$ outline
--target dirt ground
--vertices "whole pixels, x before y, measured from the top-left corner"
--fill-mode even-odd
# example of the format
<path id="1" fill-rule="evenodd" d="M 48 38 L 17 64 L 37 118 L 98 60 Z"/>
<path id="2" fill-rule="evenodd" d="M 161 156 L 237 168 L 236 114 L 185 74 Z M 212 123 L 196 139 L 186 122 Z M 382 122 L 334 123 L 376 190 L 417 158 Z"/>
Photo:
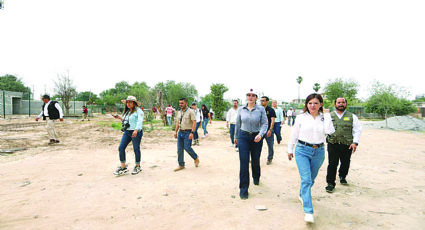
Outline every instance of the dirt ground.
<path id="1" fill-rule="evenodd" d="M 288 161 L 286 152 L 291 128 L 285 125 L 282 130 L 284 141 L 279 145 L 275 144 L 275 157 L 272 165 L 266 165 L 267 147 L 265 142 L 261 159 L 261 177 L 259 186 L 250 185 L 250 196 L 248 200 L 240 200 L 238 193 L 239 154 L 229 146 L 230 142 L 224 122 L 215 121 L 208 126 L 209 136 L 201 141 L 201 145 L 193 147 L 200 157 L 200 165 L 196 169 L 191 158 L 185 153 L 186 169 L 178 172 L 172 170 L 177 167 L 176 141 L 172 131 L 159 131 L 145 132 L 142 141 L 142 172 L 137 175 L 114 176 L 113 172 L 119 164 L 117 147 L 121 138 L 121 132 L 99 124 L 103 121 L 113 121 L 109 116 L 100 116 L 88 122 L 69 118 L 57 126 L 62 143 L 52 146 L 47 145 L 47 134 L 44 125 L 0 131 L 0 149 L 26 147 L 28 149 L 11 154 L 3 153 L 0 157 L 0 229 L 225 229 L 425 229 L 425 134 L 419 133 L 372 129 L 364 129 L 358 150 L 353 157 L 350 172 L 347 178 L 350 186 L 341 186 L 338 182 L 335 193 L 325 193 L 327 158 L 321 169 L 312 190 L 316 222 L 310 226 L 303 221 L 304 214 L 297 198 L 300 180 L 295 161 Z M 0 124 L 36 122 L 32 119 L 0 120 Z M 134 155 L 130 146 L 127 150 L 127 160 L 131 170 L 134 166 Z M 268 209 L 262 212 L 256 209 L 256 205 L 265 205 Z"/>

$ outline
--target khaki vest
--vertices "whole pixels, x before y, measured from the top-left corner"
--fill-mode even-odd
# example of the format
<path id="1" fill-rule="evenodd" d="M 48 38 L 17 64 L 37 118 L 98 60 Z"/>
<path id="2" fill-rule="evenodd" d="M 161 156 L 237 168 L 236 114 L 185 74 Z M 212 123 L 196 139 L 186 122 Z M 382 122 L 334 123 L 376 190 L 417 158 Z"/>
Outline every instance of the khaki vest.
<path id="1" fill-rule="evenodd" d="M 339 143 L 337 144 L 351 145 L 353 142 L 353 137 L 352 133 L 353 127 L 353 114 L 350 112 L 346 111 L 342 118 L 340 120 L 334 111 L 331 114 L 332 121 L 335 129 L 335 133 L 328 135 L 327 139 L 329 143 L 334 144 Z"/>

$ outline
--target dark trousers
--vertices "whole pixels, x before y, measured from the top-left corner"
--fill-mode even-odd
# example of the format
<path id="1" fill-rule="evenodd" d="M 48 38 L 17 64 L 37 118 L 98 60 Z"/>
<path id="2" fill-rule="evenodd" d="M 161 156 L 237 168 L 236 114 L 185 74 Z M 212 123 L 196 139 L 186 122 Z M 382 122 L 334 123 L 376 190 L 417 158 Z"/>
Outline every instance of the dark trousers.
<path id="1" fill-rule="evenodd" d="M 338 173 L 339 173 L 339 177 L 345 178 L 347 175 L 349 170 L 350 162 L 352 151 L 352 149 L 349 149 L 349 145 L 339 144 L 334 144 L 328 143 L 328 161 L 329 163 L 327 169 L 327 173 L 326 180 L 328 184 L 331 184 L 335 186 L 336 174 L 339 162 L 341 162 L 341 164 Z"/>
<path id="2" fill-rule="evenodd" d="M 230 134 L 231 143 L 234 144 L 235 127 L 235 124 L 230 124 L 229 132 Z M 238 146 L 239 145 L 236 145 L 236 149 Z"/>
<path id="3" fill-rule="evenodd" d="M 198 131 L 199 125 L 200 127 L 201 122 L 197 122 L 196 125 L 196 126 L 193 137 L 194 140 L 198 140 L 199 138 Z"/>
<path id="4" fill-rule="evenodd" d="M 249 170 L 249 162 L 251 156 L 251 162 L 252 176 L 255 182 L 259 180 L 261 174 L 260 165 L 260 157 L 263 143 L 262 140 L 258 142 L 254 142 L 256 134 L 249 134 L 244 132 L 240 132 L 238 139 L 239 154 L 240 164 L 240 174 L 239 172 L 240 181 L 239 186 L 241 194 L 247 194 L 249 186 L 250 181 Z"/>
<path id="5" fill-rule="evenodd" d="M 281 130 L 281 122 L 278 122 L 274 124 L 273 131 L 276 136 L 277 141 L 282 141 Z"/>
<path id="6" fill-rule="evenodd" d="M 273 160 L 274 152 L 274 133 L 273 131 L 270 137 L 267 137 L 267 133 L 264 135 L 263 140 L 265 139 L 268 147 L 268 155 L 267 159 L 269 160 Z"/>

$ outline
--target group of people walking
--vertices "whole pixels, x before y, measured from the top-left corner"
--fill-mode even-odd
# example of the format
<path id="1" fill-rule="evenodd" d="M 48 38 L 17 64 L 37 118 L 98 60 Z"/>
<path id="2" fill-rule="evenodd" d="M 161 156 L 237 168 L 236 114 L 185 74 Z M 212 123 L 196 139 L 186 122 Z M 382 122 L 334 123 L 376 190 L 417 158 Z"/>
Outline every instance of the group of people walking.
<path id="1" fill-rule="evenodd" d="M 306 98 L 304 109 L 296 118 L 292 116 L 293 109 L 288 111 L 288 118 L 291 114 L 292 128 L 287 151 L 289 160 L 295 159 L 301 180 L 299 196 L 305 215 L 304 220 L 309 223 L 314 223 L 311 189 L 325 158 L 325 142 L 328 142 L 328 165 L 326 178 L 327 184 L 325 191 L 329 193 L 334 192 L 337 169 L 340 161 L 339 178 L 341 185 L 348 185 L 346 178 L 349 170 L 351 156 L 357 149 L 362 129 L 356 114 L 346 111 L 347 101 L 343 96 L 334 101 L 335 111 L 330 114 L 329 109 L 323 109 L 323 99 L 320 94 L 313 93 Z M 240 107 L 237 100 L 233 100 L 233 107 L 227 112 L 226 125 L 229 129 L 231 144 L 239 154 L 239 195 L 241 199 L 248 199 L 249 195 L 250 176 L 249 169 L 251 164 L 252 177 L 254 185 L 259 186 L 261 176 L 260 159 L 264 138 L 268 146 L 267 166 L 273 163 L 274 151 L 274 135 L 279 145 L 282 141 L 281 128 L 285 121 L 284 111 L 277 107 L 277 102 L 272 100 L 272 107 L 268 106 L 269 98 L 265 96 L 261 97 L 259 106 L 257 102 L 258 94 L 251 88 L 246 94 L 246 104 Z M 195 168 L 199 166 L 201 160 L 192 147 L 192 141 L 199 144 L 199 138 L 197 130 L 201 124 L 204 130 L 203 138 L 209 135 L 206 127 L 211 121 L 211 113 L 204 104 L 199 109 L 196 103 L 192 103 L 191 109 L 186 98 L 179 98 L 179 105 L 180 109 L 177 113 L 174 136 L 177 140 L 177 155 L 178 167 L 173 171 L 179 171 L 185 169 L 184 153 L 185 150 L 194 161 Z M 135 166 L 132 172 L 133 175 L 140 173 L 142 169 L 140 164 L 141 160 L 140 145 L 143 134 L 143 125 L 144 111 L 139 108 L 141 103 L 133 96 L 128 96 L 126 100 L 121 101 L 126 105 L 122 116 L 114 115 L 114 118 L 121 120 L 123 135 L 118 148 L 120 165 L 114 173 L 117 176 L 125 174 L 129 171 L 126 162 L 125 148 L 132 142 L 135 155 Z M 51 101 L 46 94 L 43 98 L 44 103 L 40 114 L 36 119 L 43 117 L 47 122 L 46 126 L 49 134 L 50 143 L 58 143 L 57 135 L 54 129 L 54 122 L 58 119 L 63 120 L 63 113 L 56 101 Z M 169 106 L 166 110 L 168 123 L 172 124 L 168 115 L 174 112 Z"/>

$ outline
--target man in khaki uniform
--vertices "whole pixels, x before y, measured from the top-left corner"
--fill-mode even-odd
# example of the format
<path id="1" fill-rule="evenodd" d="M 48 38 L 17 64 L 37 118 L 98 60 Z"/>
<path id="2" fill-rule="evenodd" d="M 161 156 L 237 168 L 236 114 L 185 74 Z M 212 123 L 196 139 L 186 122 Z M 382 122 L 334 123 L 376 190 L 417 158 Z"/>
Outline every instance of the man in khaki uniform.
<path id="1" fill-rule="evenodd" d="M 179 171 L 185 169 L 184 154 L 184 149 L 194 160 L 195 166 L 198 167 L 199 163 L 199 157 L 192 148 L 191 144 L 196 126 L 196 117 L 194 111 L 188 107 L 188 100 L 185 98 L 181 98 L 179 101 L 179 105 L 181 109 L 177 115 L 176 128 L 174 138 L 177 138 L 177 150 L 179 167 L 173 171 Z"/>

